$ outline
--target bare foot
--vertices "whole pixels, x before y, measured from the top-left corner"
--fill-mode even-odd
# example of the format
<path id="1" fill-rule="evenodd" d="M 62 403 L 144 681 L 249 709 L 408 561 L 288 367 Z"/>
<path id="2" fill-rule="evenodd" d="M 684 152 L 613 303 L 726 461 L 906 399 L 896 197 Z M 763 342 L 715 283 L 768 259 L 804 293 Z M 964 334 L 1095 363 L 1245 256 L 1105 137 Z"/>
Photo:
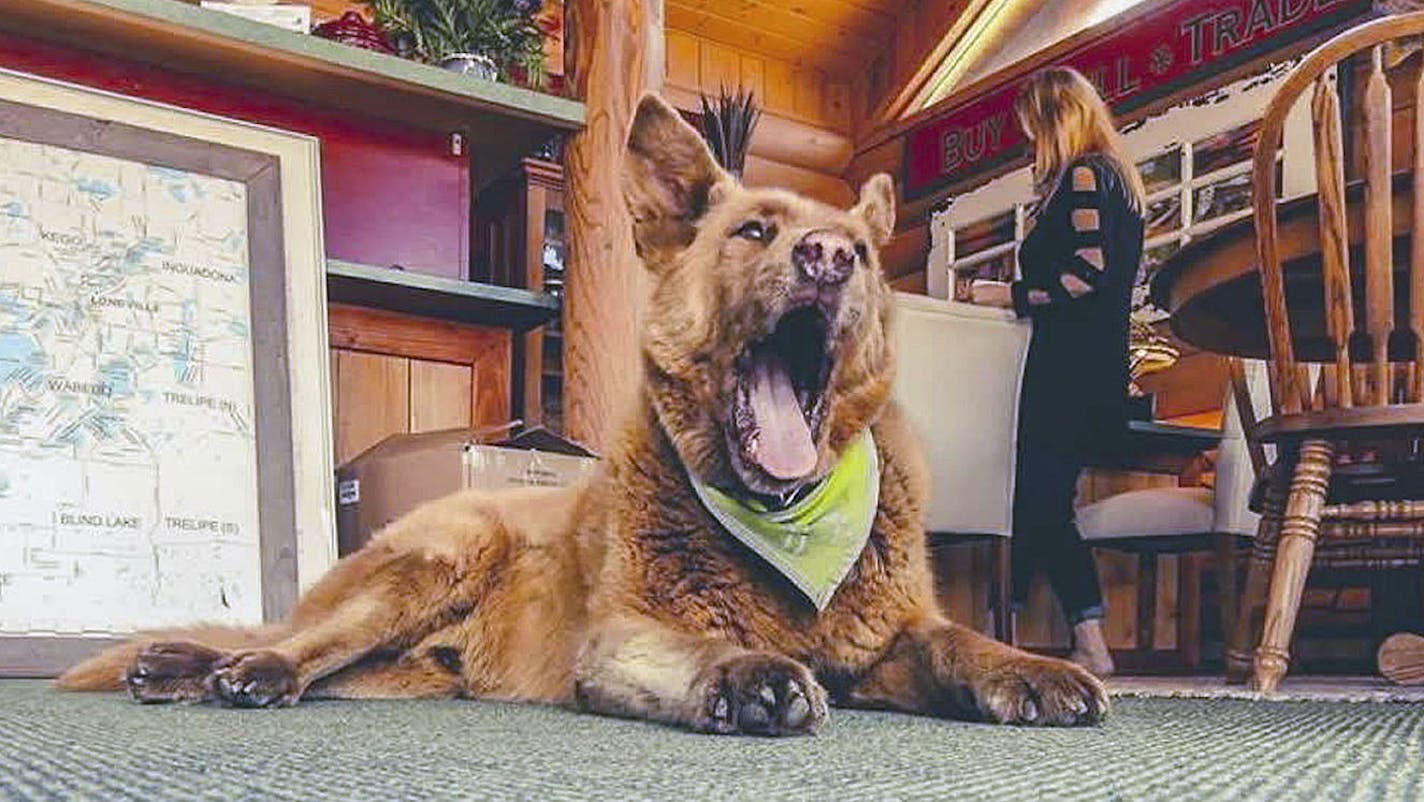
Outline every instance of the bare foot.
<path id="1" fill-rule="evenodd" d="M 1115 666 L 1103 634 L 1100 619 L 1088 619 L 1074 626 L 1073 633 L 1074 648 L 1069 656 L 1069 660 L 1101 678 L 1109 677 L 1115 672 Z"/>

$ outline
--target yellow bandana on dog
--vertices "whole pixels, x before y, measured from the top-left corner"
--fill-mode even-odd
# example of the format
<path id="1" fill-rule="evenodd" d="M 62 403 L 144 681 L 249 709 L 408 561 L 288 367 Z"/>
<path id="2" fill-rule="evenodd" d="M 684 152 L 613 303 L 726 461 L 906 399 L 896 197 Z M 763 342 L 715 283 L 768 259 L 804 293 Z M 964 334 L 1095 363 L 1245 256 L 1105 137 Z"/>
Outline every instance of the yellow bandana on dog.
<path id="1" fill-rule="evenodd" d="M 732 535 L 774 567 L 813 603 L 819 612 L 824 609 L 866 545 L 876 514 L 880 484 L 880 468 L 873 438 L 868 431 L 851 444 L 831 472 L 803 498 L 785 509 L 770 509 L 758 501 L 737 499 L 689 475 L 692 486 L 705 508 Z"/>

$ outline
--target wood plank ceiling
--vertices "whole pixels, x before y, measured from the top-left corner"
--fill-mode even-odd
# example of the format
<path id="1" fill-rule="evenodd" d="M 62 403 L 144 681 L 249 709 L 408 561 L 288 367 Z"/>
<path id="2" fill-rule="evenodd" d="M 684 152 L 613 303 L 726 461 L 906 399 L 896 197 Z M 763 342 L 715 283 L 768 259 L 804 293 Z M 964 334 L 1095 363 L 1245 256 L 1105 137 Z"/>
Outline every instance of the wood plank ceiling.
<path id="1" fill-rule="evenodd" d="M 851 78 L 864 69 L 869 60 L 893 43 L 901 0 L 665 0 L 666 27 L 691 33 L 709 40 L 800 66 L 821 70 L 836 78 Z"/>

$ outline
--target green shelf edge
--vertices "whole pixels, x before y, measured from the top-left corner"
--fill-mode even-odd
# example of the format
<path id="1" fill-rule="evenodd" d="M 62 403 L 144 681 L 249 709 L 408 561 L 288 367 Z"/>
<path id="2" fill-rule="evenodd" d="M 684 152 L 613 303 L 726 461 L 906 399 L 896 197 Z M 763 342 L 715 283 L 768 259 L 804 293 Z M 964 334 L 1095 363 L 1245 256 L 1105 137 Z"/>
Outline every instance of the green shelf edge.
<path id="1" fill-rule="evenodd" d="M 416 272 L 378 267 L 328 258 L 326 268 L 329 301 L 350 304 L 461 323 L 506 328 L 521 332 L 543 325 L 558 315 L 561 307 L 557 297 L 523 289 L 458 280 Z"/>
<path id="2" fill-rule="evenodd" d="M 493 113 L 514 116 L 568 130 L 582 127 L 585 117 L 584 105 L 580 102 L 503 83 L 477 80 L 432 66 L 339 43 L 308 34 L 300 34 L 267 24 L 173 0 L 77 0 L 85 5 L 151 18 L 165 23 L 186 26 L 204 34 L 229 38 L 248 44 L 326 63 L 448 95 L 453 100 Z"/>

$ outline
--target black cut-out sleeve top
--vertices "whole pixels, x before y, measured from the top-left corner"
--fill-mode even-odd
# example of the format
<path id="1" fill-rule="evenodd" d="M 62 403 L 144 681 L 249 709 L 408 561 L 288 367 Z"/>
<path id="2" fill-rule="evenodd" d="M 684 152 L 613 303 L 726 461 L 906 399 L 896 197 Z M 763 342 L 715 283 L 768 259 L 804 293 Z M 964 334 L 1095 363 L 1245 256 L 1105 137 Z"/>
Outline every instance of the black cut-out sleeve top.
<path id="1" fill-rule="evenodd" d="M 1114 446 L 1126 427 L 1127 353 L 1132 290 L 1141 264 L 1144 226 L 1125 181 L 1112 161 L 1097 154 L 1073 161 L 1050 196 L 1045 199 L 1018 251 L 1020 279 L 1012 284 L 1013 307 L 1017 315 L 1034 319 L 1034 331 L 1026 363 L 1020 406 L 1020 444 L 1050 446 L 1084 453 Z"/>

